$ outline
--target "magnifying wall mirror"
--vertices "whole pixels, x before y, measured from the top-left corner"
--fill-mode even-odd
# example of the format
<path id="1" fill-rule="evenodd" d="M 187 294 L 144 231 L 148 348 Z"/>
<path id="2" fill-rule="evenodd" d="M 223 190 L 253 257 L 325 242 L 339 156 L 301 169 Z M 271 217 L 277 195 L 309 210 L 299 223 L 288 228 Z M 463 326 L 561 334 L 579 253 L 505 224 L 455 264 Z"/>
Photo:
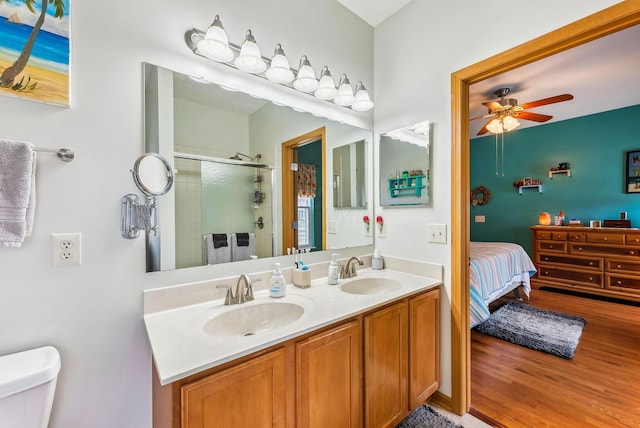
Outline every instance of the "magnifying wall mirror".
<path id="1" fill-rule="evenodd" d="M 145 150 L 165 156 L 176 171 L 176 184 L 169 194 L 172 203 L 163 203 L 160 209 L 162 236 L 147 243 L 147 261 L 155 259 L 155 254 L 162 253 L 161 262 L 147 266 L 147 271 L 195 267 L 212 263 L 206 248 L 220 235 L 226 234 L 229 241 L 240 234 L 256 244 L 243 257 L 263 259 L 287 254 L 283 230 L 293 226 L 283 220 L 283 173 L 290 165 L 282 165 L 286 143 L 314 130 L 323 129 L 326 135 L 321 155 L 305 160 L 301 155 L 313 142 L 295 148 L 296 154 L 292 161 L 317 165 L 317 171 L 326 171 L 322 176 L 318 175 L 320 193 L 316 198 L 317 216 L 307 226 L 319 233 L 311 250 L 338 252 L 342 248 L 372 246 L 374 238 L 366 235 L 361 219 L 364 215 L 373 216 L 373 212 L 367 210 L 367 201 L 372 200 L 372 131 L 300 111 L 220 85 L 150 64 L 144 64 L 145 110 Z M 333 149 L 354 144 L 356 167 L 351 171 L 358 186 L 344 191 L 355 195 L 349 203 L 350 210 L 334 208 L 333 176 L 337 167 L 333 161 Z M 224 256 L 224 263 L 235 263 L 232 255 L 231 260 Z M 256 81 L 256 88 L 264 82 Z M 215 258 L 213 266 L 220 262 Z"/>
<path id="2" fill-rule="evenodd" d="M 171 188 L 173 184 L 173 171 L 166 159 L 156 153 L 146 153 L 137 159 L 131 172 L 135 183 L 141 192 L 150 197 L 156 197 L 166 194 Z"/>

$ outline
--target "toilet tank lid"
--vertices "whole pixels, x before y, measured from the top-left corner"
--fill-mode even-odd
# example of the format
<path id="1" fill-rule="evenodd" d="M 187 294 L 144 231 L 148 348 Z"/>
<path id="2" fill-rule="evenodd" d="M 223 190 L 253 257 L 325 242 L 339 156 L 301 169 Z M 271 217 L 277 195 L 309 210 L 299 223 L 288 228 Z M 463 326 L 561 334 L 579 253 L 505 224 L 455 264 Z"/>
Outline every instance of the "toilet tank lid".
<path id="1" fill-rule="evenodd" d="M 7 355 L 0 356 L 0 399 L 23 391 L 51 381 L 58 375 L 61 365 L 59 352 L 54 346 L 45 346 L 43 347 Z"/>

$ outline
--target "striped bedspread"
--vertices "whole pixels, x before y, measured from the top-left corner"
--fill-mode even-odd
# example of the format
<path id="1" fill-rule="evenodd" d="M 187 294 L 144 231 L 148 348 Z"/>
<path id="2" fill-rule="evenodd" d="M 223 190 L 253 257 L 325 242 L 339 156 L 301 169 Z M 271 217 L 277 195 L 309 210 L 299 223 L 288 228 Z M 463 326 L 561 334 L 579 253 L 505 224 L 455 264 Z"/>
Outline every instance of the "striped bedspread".
<path id="1" fill-rule="evenodd" d="M 488 304 L 515 288 L 522 282 L 525 294 L 529 297 L 530 287 L 529 279 L 536 271 L 535 266 L 528 255 L 520 245 L 512 243 L 496 242 L 470 242 L 470 308 L 471 328 L 488 318 L 490 314 Z"/>

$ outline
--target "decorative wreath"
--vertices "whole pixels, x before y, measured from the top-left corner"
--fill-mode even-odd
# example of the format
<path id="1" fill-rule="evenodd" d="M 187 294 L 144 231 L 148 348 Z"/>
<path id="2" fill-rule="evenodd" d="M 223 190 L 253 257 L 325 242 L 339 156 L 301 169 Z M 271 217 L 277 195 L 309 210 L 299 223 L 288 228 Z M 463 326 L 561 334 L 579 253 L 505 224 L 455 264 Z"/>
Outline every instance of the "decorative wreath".
<path id="1" fill-rule="evenodd" d="M 471 190 L 471 202 L 473 206 L 484 205 L 488 203 L 491 198 L 491 192 L 486 187 L 482 186 L 478 186 Z"/>

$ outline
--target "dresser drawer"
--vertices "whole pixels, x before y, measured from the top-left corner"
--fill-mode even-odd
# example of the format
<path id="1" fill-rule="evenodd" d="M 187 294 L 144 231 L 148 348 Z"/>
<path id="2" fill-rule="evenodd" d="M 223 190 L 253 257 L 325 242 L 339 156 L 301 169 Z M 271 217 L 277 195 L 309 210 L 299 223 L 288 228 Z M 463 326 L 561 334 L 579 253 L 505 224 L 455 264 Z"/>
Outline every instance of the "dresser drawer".
<path id="1" fill-rule="evenodd" d="M 574 257 L 563 255 L 537 253 L 537 263 L 547 264 L 548 263 L 569 265 L 577 267 L 591 268 L 593 269 L 602 270 L 604 264 L 602 258 L 590 257 Z M 640 263 L 639 265 L 638 264 L 640 270 Z"/>
<path id="2" fill-rule="evenodd" d="M 537 241 L 537 251 L 555 252 L 566 253 L 567 248 L 567 244 L 564 242 L 554 242 L 542 241 Z"/>
<path id="3" fill-rule="evenodd" d="M 608 274 L 606 280 L 605 288 L 612 290 L 619 291 L 634 293 L 640 294 L 640 277 L 636 276 L 628 276 L 613 274 Z"/>
<path id="4" fill-rule="evenodd" d="M 625 237 L 625 243 L 628 245 L 640 245 L 640 234 L 626 234 Z"/>
<path id="5" fill-rule="evenodd" d="M 539 240 L 550 240 L 551 238 L 551 232 L 549 231 L 536 231 L 536 239 Z"/>
<path id="6" fill-rule="evenodd" d="M 557 232 L 553 231 L 552 233 L 551 231 L 551 240 L 558 241 L 566 241 L 567 239 L 567 232 Z"/>
<path id="7" fill-rule="evenodd" d="M 586 242 L 598 243 L 617 244 L 624 244 L 624 240 L 625 234 L 607 233 L 586 233 Z"/>
<path id="8" fill-rule="evenodd" d="M 568 240 L 574 242 L 585 242 L 586 238 L 586 234 L 585 233 L 577 232 L 569 232 L 568 235 Z"/>
<path id="9" fill-rule="evenodd" d="M 640 262 L 623 260 L 607 259 L 606 264 L 606 270 L 609 272 L 635 272 L 640 273 Z"/>
<path id="10" fill-rule="evenodd" d="M 591 244 L 571 243 L 569 250 L 570 254 L 599 255 L 623 256 L 636 257 L 640 254 L 640 249 L 636 248 L 622 246 L 596 245 Z"/>
<path id="11" fill-rule="evenodd" d="M 538 279 L 549 279 L 558 280 L 570 284 L 587 286 L 599 288 L 602 288 L 602 274 L 598 272 L 592 272 L 576 271 L 557 267 L 546 266 L 539 266 Z"/>

